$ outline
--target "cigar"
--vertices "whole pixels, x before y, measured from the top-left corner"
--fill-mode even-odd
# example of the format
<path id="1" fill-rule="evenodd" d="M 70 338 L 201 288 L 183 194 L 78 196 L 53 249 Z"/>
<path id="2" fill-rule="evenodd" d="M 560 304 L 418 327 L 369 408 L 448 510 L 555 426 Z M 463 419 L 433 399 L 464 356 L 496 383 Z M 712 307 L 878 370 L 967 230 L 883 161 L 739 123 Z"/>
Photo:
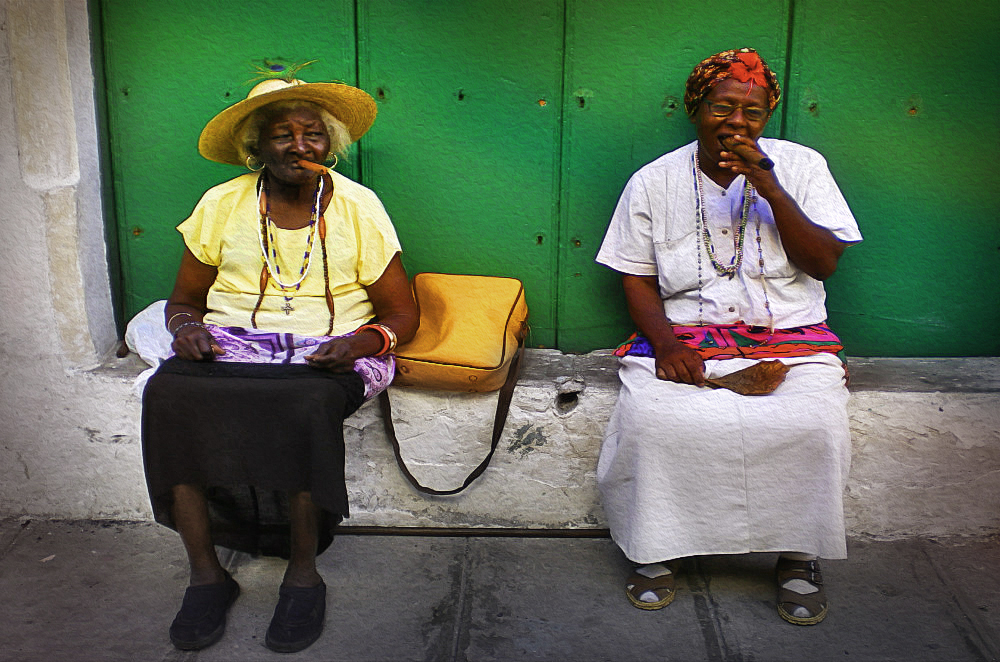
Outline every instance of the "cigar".
<path id="1" fill-rule="evenodd" d="M 732 142 L 725 138 L 722 143 L 726 150 L 736 153 L 738 156 L 749 163 L 755 164 L 765 170 L 771 170 L 774 166 L 774 162 L 769 158 L 763 155 L 758 151 L 752 147 L 742 143 Z"/>
<path id="2" fill-rule="evenodd" d="M 325 166 L 304 159 L 297 162 L 299 166 L 317 173 L 323 175 L 327 174 L 328 170 Z"/>

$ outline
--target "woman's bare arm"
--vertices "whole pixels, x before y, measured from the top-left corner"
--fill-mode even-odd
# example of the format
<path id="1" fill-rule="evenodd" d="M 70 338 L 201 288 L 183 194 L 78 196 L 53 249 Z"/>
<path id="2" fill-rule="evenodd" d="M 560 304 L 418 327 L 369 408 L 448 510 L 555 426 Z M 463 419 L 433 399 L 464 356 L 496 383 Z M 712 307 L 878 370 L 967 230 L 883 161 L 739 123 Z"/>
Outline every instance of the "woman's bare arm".
<path id="1" fill-rule="evenodd" d="M 217 275 L 217 268 L 201 262 L 185 247 L 173 290 L 165 309 L 165 321 L 167 328 L 174 336 L 172 348 L 178 357 L 189 360 L 209 360 L 224 352 L 216 343 L 208 331 L 197 325 L 201 323 L 207 310 L 207 294 Z"/>
<path id="2" fill-rule="evenodd" d="M 419 322 L 418 310 L 398 252 L 392 259 L 380 278 L 366 288 L 379 322 L 393 330 L 400 344 L 410 340 L 416 332 Z M 315 353 L 306 357 L 313 366 L 334 371 L 351 371 L 356 358 L 374 355 L 380 351 L 384 341 L 382 335 L 372 330 L 367 330 L 352 336 L 331 340 L 320 346 Z"/>
<path id="3" fill-rule="evenodd" d="M 630 314 L 640 333 L 648 339 L 654 350 L 657 377 L 664 380 L 692 384 L 700 386 L 704 385 L 704 362 L 696 352 L 676 339 L 672 326 L 666 318 L 656 276 L 640 276 L 624 274 L 623 285 Z"/>

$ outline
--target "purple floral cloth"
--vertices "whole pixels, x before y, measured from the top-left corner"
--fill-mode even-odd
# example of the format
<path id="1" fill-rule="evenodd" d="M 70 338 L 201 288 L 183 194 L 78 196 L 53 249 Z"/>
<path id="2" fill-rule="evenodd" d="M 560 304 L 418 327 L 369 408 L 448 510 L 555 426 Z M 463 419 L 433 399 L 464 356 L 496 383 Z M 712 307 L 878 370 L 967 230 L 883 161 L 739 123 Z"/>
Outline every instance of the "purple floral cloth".
<path id="1" fill-rule="evenodd" d="M 312 337 L 289 333 L 270 332 L 239 327 L 223 327 L 207 324 L 206 328 L 225 353 L 214 360 L 224 362 L 278 364 L 307 364 L 305 357 L 313 353 L 319 345 L 334 338 L 347 336 L 326 336 Z M 354 370 L 362 379 L 365 385 L 365 398 L 369 399 L 387 388 L 393 378 L 395 369 L 394 357 L 390 355 L 361 357 L 355 361 Z"/>

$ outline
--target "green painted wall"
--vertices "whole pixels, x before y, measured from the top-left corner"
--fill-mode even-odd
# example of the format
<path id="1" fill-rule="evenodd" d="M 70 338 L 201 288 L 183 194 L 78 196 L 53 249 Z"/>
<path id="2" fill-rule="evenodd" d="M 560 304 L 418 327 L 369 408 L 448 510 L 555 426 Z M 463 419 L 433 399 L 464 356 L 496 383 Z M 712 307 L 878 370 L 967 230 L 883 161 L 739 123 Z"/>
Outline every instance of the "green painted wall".
<path id="1" fill-rule="evenodd" d="M 1000 23 L 1000 3 L 990 1 L 914 3 L 853 1 L 849 2 L 797 2 L 792 52 L 793 74 L 788 86 L 786 138 L 818 147 L 827 157 L 863 230 L 866 242 L 848 250 L 828 288 L 830 323 L 845 333 L 850 352 L 867 355 L 1000 355 L 1000 168 L 996 166 L 1000 143 L 1000 67 L 996 53 Z"/>
<path id="2" fill-rule="evenodd" d="M 634 169 L 695 136 L 682 106 L 684 80 L 701 57 L 725 48 L 754 44 L 785 82 L 785 99 L 766 134 L 809 144 L 826 154 L 867 240 L 848 250 L 828 286 L 830 319 L 853 355 L 1000 355 L 1000 176 L 994 163 L 1000 141 L 998 59 L 986 48 L 995 43 L 1000 14 L 993 1 L 942 2 L 920 10 L 908 2 L 777 0 L 700 2 L 552 0 L 530 2 L 473 0 L 316 0 L 307 13 L 270 0 L 231 3 L 226 0 L 100 0 L 107 86 L 108 122 L 126 317 L 169 293 L 182 245 L 174 229 L 206 188 L 240 172 L 198 157 L 196 139 L 207 118 L 247 94 L 253 64 L 319 60 L 301 75 L 308 80 L 340 80 L 368 90 L 379 102 L 379 119 L 341 171 L 377 191 L 400 232 L 407 270 L 514 275 L 525 281 L 532 318 L 531 344 L 578 352 L 617 344 L 630 330 L 617 276 L 592 262 L 620 189 Z"/>

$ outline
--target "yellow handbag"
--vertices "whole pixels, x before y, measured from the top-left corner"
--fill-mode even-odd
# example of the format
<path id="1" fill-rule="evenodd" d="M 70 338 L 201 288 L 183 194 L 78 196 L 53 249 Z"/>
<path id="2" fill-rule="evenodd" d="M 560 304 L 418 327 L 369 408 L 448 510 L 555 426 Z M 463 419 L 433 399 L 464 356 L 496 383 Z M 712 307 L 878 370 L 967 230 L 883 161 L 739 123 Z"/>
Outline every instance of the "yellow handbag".
<path id="1" fill-rule="evenodd" d="M 528 312 L 522 283 L 515 278 L 427 273 L 420 273 L 413 278 L 412 285 L 420 316 L 420 325 L 416 336 L 409 342 L 396 348 L 397 375 L 393 385 L 419 388 L 481 392 L 497 390 L 502 386 L 508 374 L 509 365 L 523 342 Z"/>
<path id="2" fill-rule="evenodd" d="M 406 344 L 398 346 L 395 353 L 397 372 L 393 386 L 473 392 L 500 390 L 494 422 L 490 452 L 457 489 L 439 490 L 424 486 L 409 472 L 401 455 L 392 420 L 391 404 L 387 390 L 379 396 L 385 430 L 402 473 L 416 489 L 426 494 L 447 495 L 459 493 L 485 471 L 500 440 L 515 385 L 520 373 L 522 348 L 527 329 L 527 309 L 522 283 L 515 278 L 428 273 L 420 273 L 413 278 L 412 285 L 420 316 L 420 325 L 416 336 Z"/>

